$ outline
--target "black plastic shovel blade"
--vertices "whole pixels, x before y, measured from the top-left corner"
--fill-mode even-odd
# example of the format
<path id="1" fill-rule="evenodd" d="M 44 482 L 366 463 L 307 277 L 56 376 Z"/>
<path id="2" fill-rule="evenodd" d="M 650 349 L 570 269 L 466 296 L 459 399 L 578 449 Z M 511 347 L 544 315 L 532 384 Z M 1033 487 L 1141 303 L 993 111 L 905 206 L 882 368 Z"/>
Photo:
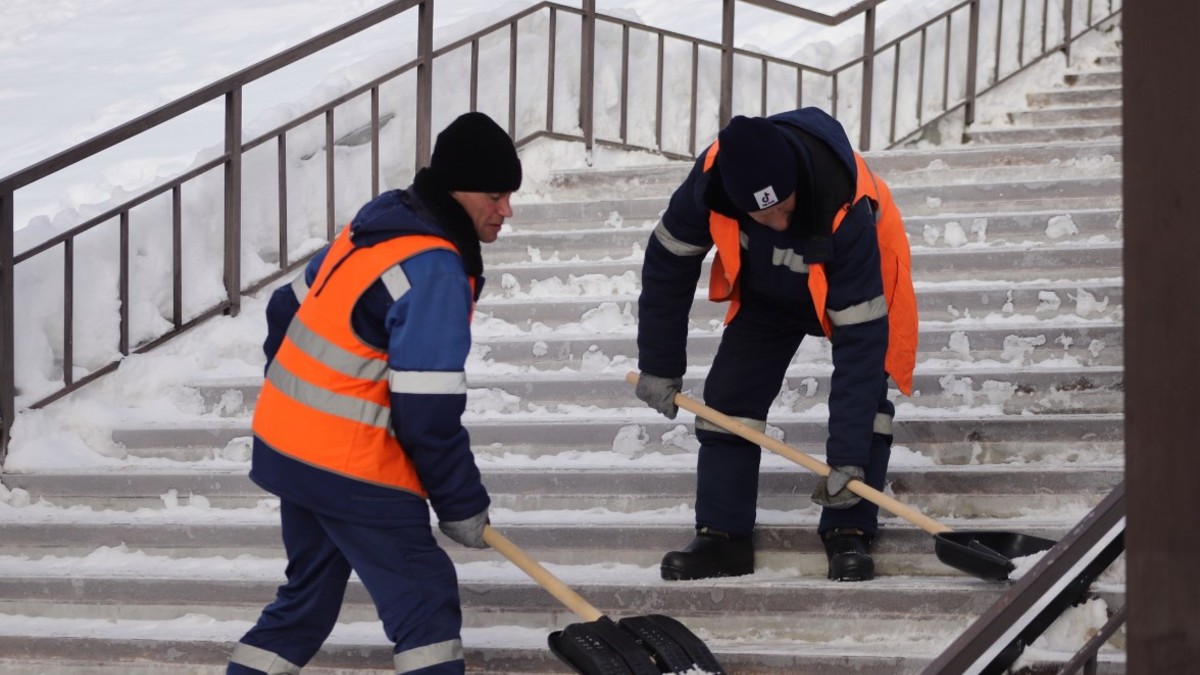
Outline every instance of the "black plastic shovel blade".
<path id="1" fill-rule="evenodd" d="M 551 633 L 548 638 L 550 650 L 566 664 L 582 675 L 659 675 L 660 671 L 649 652 L 639 644 L 632 635 L 623 630 L 607 616 L 603 616 L 592 622 L 570 624 L 562 630 Z"/>
<path id="2" fill-rule="evenodd" d="M 704 642 L 681 623 L 666 615 L 653 614 L 626 618 L 617 622 L 620 627 L 634 636 L 637 641 L 650 652 L 663 673 L 680 673 L 698 670 L 713 675 L 724 675 L 725 671 Z"/>
<path id="3" fill-rule="evenodd" d="M 938 558 L 944 563 L 968 574 L 985 580 L 1006 581 L 1015 567 L 1013 559 L 1029 556 L 1052 548 L 1057 542 L 1048 539 L 1010 532 L 998 531 L 978 531 L 974 532 L 945 532 L 935 535 L 935 551 Z"/>
<path id="4" fill-rule="evenodd" d="M 581 675 L 658 675 L 662 673 L 684 673 L 697 670 L 714 675 L 726 674 L 704 642 L 681 623 L 670 617 L 654 614 L 627 618 L 615 623 L 606 616 L 591 622 L 572 624 L 550 635 L 548 641 L 552 652 Z"/>

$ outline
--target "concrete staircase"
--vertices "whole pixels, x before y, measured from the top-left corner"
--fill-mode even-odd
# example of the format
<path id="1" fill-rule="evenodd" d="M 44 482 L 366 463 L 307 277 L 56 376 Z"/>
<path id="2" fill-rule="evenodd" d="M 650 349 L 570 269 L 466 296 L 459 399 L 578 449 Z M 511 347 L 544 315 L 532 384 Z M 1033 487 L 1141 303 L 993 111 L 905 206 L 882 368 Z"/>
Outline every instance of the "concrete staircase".
<path id="1" fill-rule="evenodd" d="M 511 229 L 485 251 L 489 282 L 477 310 L 467 423 L 495 505 L 494 524 L 610 617 L 662 613 L 677 617 L 705 639 L 731 673 L 917 673 L 1006 589 L 957 573 L 935 559 L 931 536 L 899 519 L 885 516 L 877 548 L 878 580 L 867 584 L 826 582 L 808 472 L 768 453 L 764 458 L 756 575 L 730 580 L 664 583 L 656 567 L 663 552 L 689 541 L 696 443 L 687 413 L 670 422 L 637 402 L 623 377 L 636 367 L 635 323 L 641 251 L 671 191 L 689 167 L 677 164 L 557 173 L 553 202 L 520 204 Z M 1029 108 L 987 128 L 970 129 L 963 147 L 870 153 L 867 162 L 892 185 L 911 237 L 922 328 L 915 397 L 899 399 L 890 493 L 956 529 L 1000 529 L 1058 538 L 1122 479 L 1122 233 L 1119 57 L 1078 67 L 1059 88 L 1028 95 Z M 284 570 L 274 502 L 246 479 L 249 417 L 259 382 L 251 377 L 195 382 L 203 413 L 111 429 L 130 460 L 112 469 L 4 475 L 4 486 L 30 498 L 0 514 L 0 674 L 220 673 L 229 648 L 271 598 Z M 459 567 L 466 613 L 464 640 L 471 673 L 564 673 L 566 669 L 544 648 L 547 631 L 579 620 L 495 553 L 446 544 Z M 805 343 L 770 416 L 774 433 L 801 450 L 822 454 L 830 359 L 827 345 Z M 306 673 L 389 672 L 390 653 L 363 587 L 352 581 L 341 624 Z M 704 301 L 702 288 L 694 309 L 687 388 L 699 398 L 725 308 Z M 1111 609 L 1124 604 L 1124 579 L 1117 575 L 1092 587 Z M 1102 654 L 1100 673 L 1124 673 L 1121 635 Z M 1032 651 L 1033 669 L 1046 668 L 1070 656 L 1052 647 Z"/>

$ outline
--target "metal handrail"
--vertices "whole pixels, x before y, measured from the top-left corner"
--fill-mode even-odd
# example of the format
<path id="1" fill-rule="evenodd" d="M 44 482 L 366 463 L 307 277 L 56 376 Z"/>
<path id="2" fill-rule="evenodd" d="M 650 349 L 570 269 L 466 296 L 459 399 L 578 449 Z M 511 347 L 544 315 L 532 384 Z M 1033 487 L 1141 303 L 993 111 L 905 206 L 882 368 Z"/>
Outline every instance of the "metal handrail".
<path id="1" fill-rule="evenodd" d="M 1063 610 L 1082 599 L 1095 579 L 1114 562 L 1124 550 L 1125 515 L 1124 486 L 1123 481 L 1076 525 L 976 621 L 923 671 L 923 675 L 961 675 L 1002 672 L 1060 616 Z M 1093 646 L 1097 651 L 1102 642 Z"/>
<path id="2" fill-rule="evenodd" d="M 0 179 L 0 461 L 4 460 L 16 411 L 17 385 L 15 374 L 15 266 L 60 246 L 63 250 L 63 290 L 62 387 L 28 406 L 33 409 L 47 404 L 115 369 L 124 356 L 150 349 L 215 315 L 239 313 L 242 294 L 251 291 L 241 284 L 241 218 L 242 155 L 252 147 L 242 143 L 242 91 L 245 86 L 343 40 L 417 7 L 421 34 L 415 63 L 418 73 L 417 124 L 427 142 L 416 147 L 416 162 L 428 160 L 430 93 L 431 0 L 396 0 L 112 129 L 10 175 Z M 15 211 L 14 202 L 16 191 L 221 98 L 225 102 L 223 152 L 178 176 L 17 254 L 14 250 Z M 74 272 L 77 240 L 114 218 L 119 220 L 119 334 L 116 357 L 76 379 L 74 372 Z M 130 211 L 168 193 L 172 196 L 173 271 L 172 329 L 130 349 L 129 289 Z M 181 187 L 218 167 L 224 170 L 223 263 L 224 300 L 198 310 L 186 321 L 183 317 L 180 269 L 182 265 Z M 277 132 L 281 139 L 286 129 Z"/>
<path id="3" fill-rule="evenodd" d="M 323 239 L 331 239 L 338 224 L 336 146 L 352 144 L 337 131 L 337 113 L 369 96 L 369 122 L 362 131 L 370 139 L 371 195 L 381 188 L 381 129 L 399 119 L 410 120 L 413 141 L 412 170 L 427 162 L 431 147 L 433 71 L 437 64 L 470 49 L 468 92 L 470 110 L 479 109 L 480 72 L 491 63 L 479 63 L 482 40 L 499 34 L 508 44 L 507 73 L 507 124 L 519 147 L 541 138 L 580 141 L 589 154 L 595 145 L 654 152 L 669 158 L 690 159 L 732 114 L 764 115 L 806 105 L 823 106 L 836 117 L 858 114 L 860 150 L 870 149 L 878 119 L 886 120 L 888 145 L 900 144 L 961 109 L 970 122 L 977 97 L 1016 74 L 1000 67 L 1004 4 L 1040 0 L 966 0 L 899 37 L 877 45 L 875 10 L 884 0 L 866 0 L 832 16 L 773 0 L 722 0 L 722 34 L 719 43 L 598 13 L 593 0 L 581 0 L 580 8 L 544 1 L 435 49 L 432 43 L 433 0 L 396 0 L 327 32 L 0 180 L 0 462 L 6 452 L 16 407 L 15 330 L 16 265 L 49 256 L 61 246 L 63 312 L 61 354 L 62 386 L 25 407 L 39 408 L 112 370 L 128 354 L 146 351 L 214 315 L 239 313 L 242 294 L 257 291 L 303 263 L 314 250 L 291 250 L 288 216 L 288 137 L 310 123 L 325 122 L 323 135 L 325 200 Z M 18 254 L 14 252 L 14 196 L 18 190 L 219 98 L 225 101 L 225 130 L 222 150 L 181 174 Z M 244 139 L 241 96 L 245 85 L 413 8 L 418 10 L 416 56 L 369 81 L 252 139 Z M 114 218 L 119 229 L 118 334 L 116 353 L 108 362 L 77 376 L 74 343 L 75 264 L 86 252 L 77 245 Z M 863 17 L 863 53 L 830 70 L 734 46 L 734 9 L 738 1 L 829 27 Z M 130 335 L 130 211 L 157 199 L 170 199 L 172 294 L 168 330 L 147 337 Z M 222 170 L 223 299 L 200 309 L 183 311 L 182 192 L 218 169 Z M 274 143 L 278 184 L 278 258 L 274 272 L 243 281 L 242 202 L 243 170 L 251 151 L 261 152 Z M 545 19 L 547 27 L 544 123 L 532 129 L 517 129 L 518 73 L 521 22 Z M 630 63 L 635 37 L 652 41 L 657 64 L 654 139 L 630 137 Z M 558 55 L 570 60 L 575 54 L 556 49 L 560 15 L 579 20 L 578 79 L 571 82 L 580 103 L 574 119 L 565 121 L 555 108 Z M 1071 19 L 1074 2 L 1065 1 L 1062 38 L 1048 40 L 1046 18 L 1052 0 L 1042 0 L 1041 52 L 1028 59 L 1023 50 L 1016 60 L 1022 69 L 1057 51 L 1068 52 L 1072 41 L 1121 11 L 1107 0 L 1108 11 L 1094 16 L 1092 1 L 1082 22 Z M 680 46 L 689 60 L 690 96 L 683 111 L 670 112 L 663 95 L 668 47 Z M 918 44 L 921 64 L 914 123 L 901 122 L 900 51 Z M 416 80 L 413 112 L 381 111 L 381 89 L 411 75 Z M 959 95 L 950 96 L 953 79 L 949 46 L 956 23 L 969 31 L 968 61 Z M 701 62 L 710 55 L 720 60 L 720 100 L 715 114 L 701 109 Z M 595 77 L 606 68 L 618 74 L 621 94 L 614 113 L 603 111 L 595 100 Z M 994 62 L 981 55 L 981 6 L 998 6 Z M 937 56 L 942 59 L 941 100 L 927 106 L 925 69 Z M 757 63 L 756 96 L 738 98 L 741 62 Z M 605 47 L 596 32 L 620 30 L 619 56 L 597 60 L 597 52 Z M 875 71 L 890 58 L 892 63 L 890 107 L 876 109 L 874 95 L 890 81 Z M 928 54 L 929 33 L 942 29 L 947 47 L 943 55 Z M 686 129 L 684 142 L 667 138 L 669 129 Z M 858 97 L 842 92 L 859 76 Z M 988 70 L 991 66 L 985 87 L 976 86 L 976 75 Z M 1026 42 L 1024 21 L 1019 46 Z"/>
<path id="4" fill-rule="evenodd" d="M 1098 653 L 1102 646 L 1124 625 L 1126 620 L 1127 606 L 1123 604 L 1102 627 L 1087 642 L 1079 651 L 1060 668 L 1057 675 L 1072 675 L 1082 668 L 1087 675 L 1095 675 L 1097 668 Z"/>

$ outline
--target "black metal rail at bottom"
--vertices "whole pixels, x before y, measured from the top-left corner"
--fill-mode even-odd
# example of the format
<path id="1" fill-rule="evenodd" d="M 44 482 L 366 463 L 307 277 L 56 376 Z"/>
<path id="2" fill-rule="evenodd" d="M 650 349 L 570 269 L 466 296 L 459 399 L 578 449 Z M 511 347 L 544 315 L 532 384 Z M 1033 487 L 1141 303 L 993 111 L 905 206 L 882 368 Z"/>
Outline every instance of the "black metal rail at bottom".
<path id="1" fill-rule="evenodd" d="M 923 671 L 923 675 L 999 675 L 1006 672 L 1027 647 L 1035 640 L 1067 609 L 1085 599 L 1092 583 L 1124 550 L 1125 510 L 1123 481 L 1094 509 L 1075 526 L 1005 594 Z"/>

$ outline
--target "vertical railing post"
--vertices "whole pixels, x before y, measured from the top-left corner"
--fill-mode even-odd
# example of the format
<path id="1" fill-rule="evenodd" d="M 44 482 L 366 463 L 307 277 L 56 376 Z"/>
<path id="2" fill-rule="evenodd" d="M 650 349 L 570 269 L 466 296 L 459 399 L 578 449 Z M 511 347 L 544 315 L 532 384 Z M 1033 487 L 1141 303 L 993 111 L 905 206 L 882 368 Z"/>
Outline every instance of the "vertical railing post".
<path id="1" fill-rule="evenodd" d="M 580 125 L 583 135 L 587 156 L 591 158 L 594 142 L 594 74 L 596 18 L 595 0 L 582 0 L 580 99 Z"/>
<path id="2" fill-rule="evenodd" d="M 969 37 L 966 82 L 966 102 L 964 112 L 965 117 L 964 122 L 967 126 L 974 122 L 975 112 L 979 42 L 979 27 L 980 13 L 979 0 L 971 0 L 969 14 Z"/>
<path id="3" fill-rule="evenodd" d="M 242 175 L 242 86 L 237 85 L 225 95 L 225 151 L 226 157 L 224 179 L 224 281 L 228 302 L 227 315 L 236 316 L 240 313 L 241 297 L 241 199 Z"/>
<path id="4" fill-rule="evenodd" d="M 549 11 L 548 38 L 547 79 L 546 104 L 546 132 L 554 133 L 554 96 L 555 90 L 554 85 L 555 77 L 557 31 L 557 9 L 550 6 Z"/>
<path id="5" fill-rule="evenodd" d="M 1070 55 L 1072 39 L 1073 8 L 1074 4 L 1073 0 L 1065 0 L 1063 10 L 1063 52 L 1069 67 L 1070 63 Z"/>
<path id="6" fill-rule="evenodd" d="M 418 63 L 416 75 L 417 83 L 417 91 L 415 168 L 419 169 L 427 165 L 431 157 L 432 119 L 432 79 L 433 23 L 433 0 L 425 0 L 418 7 Z"/>
<path id="7" fill-rule="evenodd" d="M 15 296 L 14 275 L 15 271 L 14 258 L 14 191 L 7 190 L 0 194 L 0 464 L 6 458 L 15 412 L 15 349 L 14 300 Z"/>
<path id="8" fill-rule="evenodd" d="M 336 167 L 335 146 L 336 141 L 334 108 L 330 108 L 324 113 L 325 129 L 325 137 L 324 146 L 326 150 L 324 154 L 325 166 L 325 204 L 326 240 L 332 242 L 335 236 L 336 224 L 336 180 L 335 171 Z"/>
<path id="9" fill-rule="evenodd" d="M 509 26 L 509 70 L 508 97 L 508 114 L 507 129 L 511 138 L 516 139 L 517 135 L 516 121 L 517 113 L 517 84 L 519 43 L 518 21 L 512 21 Z"/>
<path id="10" fill-rule="evenodd" d="M 873 92 L 873 68 L 875 45 L 876 15 L 874 6 L 865 12 L 864 17 L 862 76 L 862 90 L 860 112 L 860 136 L 859 145 L 862 152 L 870 149 L 872 118 Z M 892 114 L 894 119 L 896 112 L 893 106 Z M 897 52 L 896 60 L 900 59 Z"/>
<path id="11" fill-rule="evenodd" d="M 723 129 L 732 117 L 733 80 L 735 17 L 735 10 L 736 0 L 723 0 L 722 15 L 722 28 L 720 72 L 721 77 L 718 127 Z"/>

